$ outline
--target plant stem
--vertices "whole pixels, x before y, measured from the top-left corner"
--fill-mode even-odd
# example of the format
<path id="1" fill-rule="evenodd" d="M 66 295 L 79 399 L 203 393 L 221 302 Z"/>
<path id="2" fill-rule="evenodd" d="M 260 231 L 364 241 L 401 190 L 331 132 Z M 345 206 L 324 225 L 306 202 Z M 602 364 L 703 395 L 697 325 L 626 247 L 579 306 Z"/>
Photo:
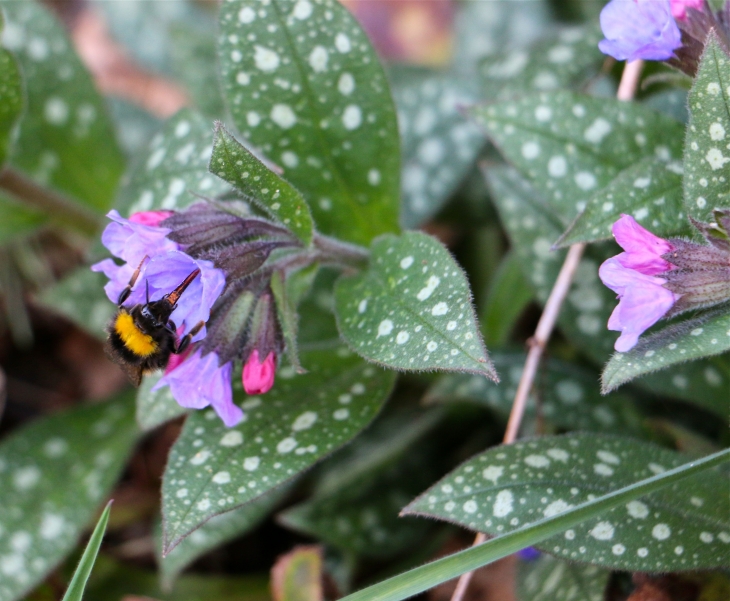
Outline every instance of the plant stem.
<path id="1" fill-rule="evenodd" d="M 96 234 L 103 224 L 103 218 L 63 195 L 51 189 L 41 186 L 19 171 L 7 165 L 0 170 L 0 188 L 19 200 L 24 204 L 36 209 L 69 226 L 88 234 Z"/>
<path id="2" fill-rule="evenodd" d="M 543 352 L 546 347 L 577 268 L 586 245 L 576 244 L 570 247 L 537 326 L 533 337 L 528 340 L 529 349 L 522 374 L 514 400 L 502 444 L 509 444 L 515 441 L 524 415 L 527 399 L 535 378 Z M 638 87 L 644 61 L 638 60 L 625 64 L 617 94 L 617 99 L 627 101 L 632 100 Z M 450 601 L 462 601 L 474 572 L 467 572 L 460 577 Z M 473 546 L 480 545 L 486 541 L 486 535 L 480 532 L 476 535 Z"/>
<path id="3" fill-rule="evenodd" d="M 313 246 L 324 254 L 323 255 L 340 263 L 360 265 L 368 261 L 371 253 L 363 247 L 349 243 L 315 232 L 313 239 Z"/>

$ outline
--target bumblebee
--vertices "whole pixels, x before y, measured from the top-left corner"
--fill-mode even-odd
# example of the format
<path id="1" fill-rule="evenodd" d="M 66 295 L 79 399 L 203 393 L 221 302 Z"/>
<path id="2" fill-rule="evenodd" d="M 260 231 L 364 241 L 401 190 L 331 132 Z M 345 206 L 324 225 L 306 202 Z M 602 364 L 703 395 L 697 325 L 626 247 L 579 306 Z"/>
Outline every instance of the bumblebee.
<path id="1" fill-rule="evenodd" d="M 150 301 L 148 282 L 146 286 L 146 302 L 127 308 L 123 304 L 129 296 L 139 276 L 143 261 L 133 274 L 129 283 L 122 292 L 117 300 L 118 312 L 108 325 L 107 355 L 122 367 L 134 385 L 139 387 L 143 374 L 167 367 L 171 354 L 182 354 L 189 346 L 193 338 L 205 324 L 201 321 L 178 342 L 175 323 L 169 319 L 181 295 L 200 273 L 200 269 L 193 271 L 172 291 L 156 301 Z"/>

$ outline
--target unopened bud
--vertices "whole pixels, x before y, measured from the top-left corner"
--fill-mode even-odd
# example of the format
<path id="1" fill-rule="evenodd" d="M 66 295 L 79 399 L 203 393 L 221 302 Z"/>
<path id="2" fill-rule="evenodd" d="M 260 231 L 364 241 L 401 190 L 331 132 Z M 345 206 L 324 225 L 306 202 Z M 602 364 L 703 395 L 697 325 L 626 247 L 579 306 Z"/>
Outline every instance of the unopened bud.
<path id="1" fill-rule="evenodd" d="M 276 364 L 275 356 L 273 352 L 269 353 L 261 363 L 258 350 L 254 350 L 249 357 L 244 366 L 242 374 L 243 388 L 248 395 L 263 394 L 269 391 L 274 385 Z"/>

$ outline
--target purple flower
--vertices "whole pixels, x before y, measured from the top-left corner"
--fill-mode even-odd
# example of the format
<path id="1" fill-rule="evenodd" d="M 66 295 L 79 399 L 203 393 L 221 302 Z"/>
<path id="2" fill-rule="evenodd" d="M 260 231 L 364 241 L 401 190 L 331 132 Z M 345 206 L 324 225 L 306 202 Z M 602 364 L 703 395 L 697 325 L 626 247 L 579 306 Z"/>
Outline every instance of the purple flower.
<path id="1" fill-rule="evenodd" d="M 677 19 L 683 20 L 686 19 L 686 12 L 689 7 L 696 10 L 701 10 L 704 4 L 704 0 L 670 0 L 671 4 L 671 11 L 673 16 Z"/>
<path id="2" fill-rule="evenodd" d="M 605 285 L 618 294 L 619 303 L 609 318 L 608 325 L 609 330 L 621 331 L 621 335 L 617 340 L 614 347 L 618 352 L 626 352 L 635 346 L 640 335 L 665 315 L 681 296 L 665 287 L 666 279 L 657 276 L 670 270 L 675 267 L 661 256 L 673 250 L 673 246 L 667 241 L 657 237 L 643 228 L 631 216 L 623 215 L 613 226 L 614 237 L 626 252 L 609 259 L 602 264 L 599 270 L 599 276 Z"/>
<path id="3" fill-rule="evenodd" d="M 153 387 L 153 391 L 165 386 L 169 386 L 174 398 L 181 406 L 192 409 L 200 409 L 211 406 L 219 416 L 227 427 L 232 427 L 239 423 L 244 417 L 243 411 L 233 403 L 231 382 L 232 368 L 232 362 L 228 362 L 223 365 L 219 365 L 219 357 L 214 351 L 202 356 L 201 350 L 197 350 L 179 365 L 165 374 L 161 380 Z"/>
<path id="4" fill-rule="evenodd" d="M 674 51 L 681 46 L 681 33 L 673 16 L 669 0 L 613 0 L 601 10 L 600 18 L 601 28 L 606 39 L 599 42 L 599 50 L 619 60 L 631 61 L 639 59 L 654 60 L 665 60 L 674 57 Z"/>

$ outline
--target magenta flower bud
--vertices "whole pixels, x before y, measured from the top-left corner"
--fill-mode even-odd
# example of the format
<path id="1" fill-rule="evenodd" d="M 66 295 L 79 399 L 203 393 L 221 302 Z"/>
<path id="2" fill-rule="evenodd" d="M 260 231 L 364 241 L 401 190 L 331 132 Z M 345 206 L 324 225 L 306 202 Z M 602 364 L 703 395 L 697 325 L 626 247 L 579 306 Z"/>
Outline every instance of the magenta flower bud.
<path id="1" fill-rule="evenodd" d="M 638 59 L 653 60 L 665 60 L 674 57 L 674 51 L 681 47 L 681 33 L 673 16 L 669 0 L 612 0 L 601 10 L 600 23 L 605 39 L 598 43 L 600 50 L 618 60 L 634 61 Z"/>
<path id="2" fill-rule="evenodd" d="M 129 217 L 129 221 L 131 222 L 149 226 L 158 227 L 162 221 L 172 216 L 175 212 L 163 210 L 157 210 L 153 211 L 147 211 L 134 213 Z"/>
<path id="3" fill-rule="evenodd" d="M 612 231 L 617 242 L 626 252 L 622 253 L 616 257 L 623 267 L 636 270 L 645 275 L 655 275 L 673 268 L 672 264 L 661 256 L 673 251 L 673 247 L 669 242 L 656 236 L 639 225 L 633 217 L 624 214 L 613 224 Z"/>
<path id="4" fill-rule="evenodd" d="M 254 350 L 249 357 L 244 366 L 242 373 L 243 386 L 246 393 L 250 395 L 263 394 L 269 391 L 274 384 L 276 367 L 276 357 L 272 350 L 261 363 L 258 350 Z"/>
<path id="5" fill-rule="evenodd" d="M 218 355 L 213 352 L 200 356 L 202 351 L 198 350 L 166 375 L 153 387 L 153 391 L 166 386 L 170 387 L 172 395 L 179 404 L 185 408 L 200 409 L 211 406 L 219 416 L 227 427 L 236 426 L 244 417 L 243 411 L 233 403 L 231 382 L 232 366 L 231 361 L 220 366 Z"/>
<path id="6" fill-rule="evenodd" d="M 687 16 L 687 9 L 690 8 L 697 10 L 701 10 L 704 4 L 704 0 L 670 0 L 671 6 L 671 12 L 675 19 L 685 20 Z"/>

